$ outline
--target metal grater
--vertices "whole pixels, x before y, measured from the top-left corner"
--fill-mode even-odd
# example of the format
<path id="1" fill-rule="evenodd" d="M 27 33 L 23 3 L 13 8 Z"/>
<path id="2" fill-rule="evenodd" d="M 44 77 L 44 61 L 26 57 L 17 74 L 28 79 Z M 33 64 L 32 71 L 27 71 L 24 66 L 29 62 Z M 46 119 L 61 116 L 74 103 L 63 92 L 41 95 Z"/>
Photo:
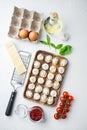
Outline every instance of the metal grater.
<path id="1" fill-rule="evenodd" d="M 23 73 L 25 74 L 18 75 L 17 71 L 15 70 L 17 69 L 14 69 L 13 74 L 11 80 L 11 85 L 12 83 L 15 87 L 15 85 L 19 86 L 17 85 L 22 86 L 24 83 L 27 72 Z M 26 68 L 27 70 L 30 62 L 31 54 L 28 52 L 20 51 L 19 53 L 24 64 Z"/>
<path id="2" fill-rule="evenodd" d="M 13 105 L 17 91 L 17 88 L 22 87 L 24 83 L 26 77 L 27 71 L 25 73 L 20 75 L 19 76 L 16 70 L 17 69 L 14 69 L 11 80 L 11 82 L 10 82 L 14 90 L 13 91 L 11 94 L 7 107 L 5 114 L 6 116 L 10 116 L 12 111 Z M 28 67 L 30 62 L 31 54 L 28 52 L 20 51 L 19 54 L 20 55 L 23 62 L 26 68 L 26 70 L 28 70 Z"/>

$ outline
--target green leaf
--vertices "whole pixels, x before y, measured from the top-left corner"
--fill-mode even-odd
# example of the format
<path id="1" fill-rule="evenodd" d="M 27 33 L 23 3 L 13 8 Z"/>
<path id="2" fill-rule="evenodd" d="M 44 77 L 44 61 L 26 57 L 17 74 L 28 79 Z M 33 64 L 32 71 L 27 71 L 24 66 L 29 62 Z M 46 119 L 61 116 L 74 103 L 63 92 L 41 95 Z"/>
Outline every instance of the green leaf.
<path id="1" fill-rule="evenodd" d="M 44 41 L 40 41 L 41 43 L 45 45 L 50 45 L 48 43 Z"/>
<path id="2" fill-rule="evenodd" d="M 48 44 L 50 44 L 50 39 L 49 35 L 46 35 L 46 39 Z"/>
<path id="3" fill-rule="evenodd" d="M 56 47 L 56 49 L 59 49 L 63 47 L 63 44 L 58 44 Z"/>
<path id="4" fill-rule="evenodd" d="M 56 45 L 54 43 L 50 43 L 50 46 L 54 48 L 55 49 L 56 49 Z"/>
<path id="5" fill-rule="evenodd" d="M 59 54 L 63 56 L 66 55 L 70 54 L 71 52 L 72 46 L 68 45 L 67 45 L 62 48 L 60 50 Z"/>

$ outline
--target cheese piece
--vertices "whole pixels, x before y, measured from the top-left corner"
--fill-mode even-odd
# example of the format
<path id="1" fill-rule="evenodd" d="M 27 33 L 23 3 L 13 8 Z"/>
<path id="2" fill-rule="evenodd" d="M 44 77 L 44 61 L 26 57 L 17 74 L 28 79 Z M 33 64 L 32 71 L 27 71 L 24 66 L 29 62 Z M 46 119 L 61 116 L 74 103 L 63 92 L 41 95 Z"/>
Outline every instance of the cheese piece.
<path id="1" fill-rule="evenodd" d="M 26 73 L 26 69 L 24 65 L 18 52 L 15 46 L 12 42 L 10 42 L 5 45 L 6 49 L 8 52 L 13 63 L 15 68 L 16 68 L 16 70 L 19 75 L 24 73 L 25 71 Z"/>

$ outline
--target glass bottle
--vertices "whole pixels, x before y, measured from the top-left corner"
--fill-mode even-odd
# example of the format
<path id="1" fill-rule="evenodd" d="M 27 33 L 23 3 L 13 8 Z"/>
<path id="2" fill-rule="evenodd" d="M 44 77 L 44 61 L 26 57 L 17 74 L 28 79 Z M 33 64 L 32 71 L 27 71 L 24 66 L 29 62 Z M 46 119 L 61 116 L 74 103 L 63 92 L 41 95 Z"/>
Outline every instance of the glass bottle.
<path id="1" fill-rule="evenodd" d="M 44 21 L 44 25 L 45 29 L 48 33 L 56 35 L 57 34 L 62 30 L 62 22 L 57 13 L 56 12 L 52 12 L 54 13 L 51 13 L 49 17 Z"/>
<path id="2" fill-rule="evenodd" d="M 69 39 L 69 34 L 64 32 L 62 20 L 61 20 L 56 12 L 52 12 L 54 13 L 51 13 L 49 17 L 44 21 L 44 27 L 47 33 L 48 32 L 50 34 L 57 35 L 59 40 L 66 41 L 70 40 Z"/>

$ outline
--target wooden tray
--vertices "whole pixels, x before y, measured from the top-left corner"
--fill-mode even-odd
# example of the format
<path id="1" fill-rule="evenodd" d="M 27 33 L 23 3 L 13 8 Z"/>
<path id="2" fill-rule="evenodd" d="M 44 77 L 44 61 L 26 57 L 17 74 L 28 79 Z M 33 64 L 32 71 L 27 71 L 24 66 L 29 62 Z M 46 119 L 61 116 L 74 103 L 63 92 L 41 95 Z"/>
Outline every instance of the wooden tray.
<path id="1" fill-rule="evenodd" d="M 28 80 L 27 81 L 24 92 L 24 97 L 29 100 L 37 102 L 41 104 L 43 104 L 49 106 L 54 106 L 57 102 L 59 95 L 62 84 L 64 77 L 66 69 L 68 64 L 68 60 L 64 57 L 62 57 L 58 55 L 53 54 L 45 51 L 39 50 L 36 54 L 32 65 Z M 43 70 L 44 70 L 47 75 L 41 74 L 41 70 L 43 73 Z M 37 88 L 38 85 L 40 85 L 39 87 L 39 91 Z M 36 64 L 36 62 L 38 62 L 39 60 L 39 64 Z M 48 69 L 46 68 L 48 65 L 49 67 Z M 38 80 L 38 78 L 41 78 L 41 79 Z M 48 80 L 50 80 L 50 84 L 49 82 Z M 43 69 L 47 69 L 48 70 L 45 70 Z M 30 77 L 35 76 L 32 78 Z M 44 75 L 46 77 L 43 77 Z M 41 80 L 42 78 L 43 78 L 43 80 Z M 33 80 L 37 79 L 36 80 L 36 81 Z M 44 66 L 45 66 L 45 68 L 43 67 Z M 41 90 L 42 87 L 42 92 Z M 42 64 L 46 64 L 44 65 Z M 36 69 L 36 73 L 35 71 Z M 48 85 L 47 83 L 48 81 Z M 48 62 L 50 63 L 47 63 Z"/>

